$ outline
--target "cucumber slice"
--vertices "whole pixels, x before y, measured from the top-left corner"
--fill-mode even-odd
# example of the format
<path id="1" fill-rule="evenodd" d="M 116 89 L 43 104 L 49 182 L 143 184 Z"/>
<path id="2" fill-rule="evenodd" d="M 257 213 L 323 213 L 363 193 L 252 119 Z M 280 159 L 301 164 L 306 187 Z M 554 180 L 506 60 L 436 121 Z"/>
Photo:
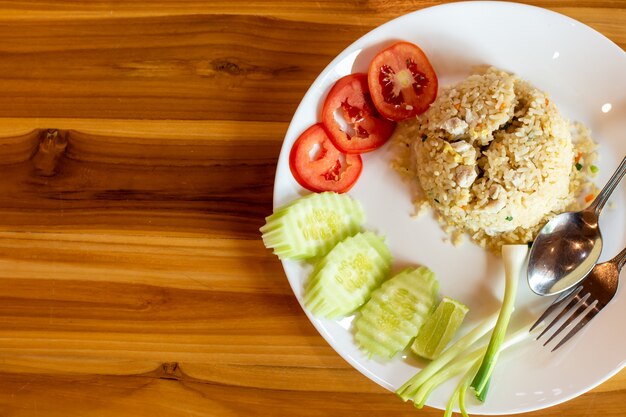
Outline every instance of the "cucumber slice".
<path id="1" fill-rule="evenodd" d="M 361 311 L 361 315 L 355 320 L 355 338 L 359 346 L 371 355 L 376 355 L 386 358 L 391 358 L 398 352 L 406 348 L 417 334 L 420 328 L 433 309 L 435 304 L 439 285 L 434 273 L 425 267 L 418 267 L 405 269 L 386 282 L 372 294 L 371 298 Z"/>
<path id="2" fill-rule="evenodd" d="M 422 357 L 430 360 L 437 358 L 453 337 L 462 323 L 469 309 L 463 304 L 451 298 L 444 297 L 433 313 L 427 319 L 420 330 L 411 347 L 412 351 Z"/>
<path id="3" fill-rule="evenodd" d="M 315 267 L 310 279 L 305 286 L 304 304 L 314 315 L 330 318 L 334 318 L 351 314 L 368 300 L 373 289 L 379 286 L 389 272 L 392 258 L 388 249 L 381 238 L 370 232 L 365 232 L 347 238 L 335 246 Z"/>
<path id="4" fill-rule="evenodd" d="M 301 260 L 324 255 L 339 242 L 349 236 L 353 235 L 359 231 L 365 217 L 363 209 L 360 203 L 346 195 L 329 192 L 308 195 L 278 209 L 271 215 L 266 218 L 266 224 L 260 229 L 265 246 L 273 249 L 275 254 L 281 259 Z"/>

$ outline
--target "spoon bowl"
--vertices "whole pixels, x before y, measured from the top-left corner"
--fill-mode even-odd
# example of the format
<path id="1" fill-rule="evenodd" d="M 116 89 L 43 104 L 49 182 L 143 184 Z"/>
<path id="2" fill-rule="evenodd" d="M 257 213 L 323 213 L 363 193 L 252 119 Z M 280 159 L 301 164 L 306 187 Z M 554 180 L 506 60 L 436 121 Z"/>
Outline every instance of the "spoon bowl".
<path id="1" fill-rule="evenodd" d="M 591 271 L 599 258 L 602 250 L 602 237 L 598 224 L 598 219 L 593 212 L 585 210 L 581 212 L 570 212 L 561 214 L 552 219 L 541 231 L 536 238 L 529 260 L 528 281 L 531 289 L 536 293 L 542 295 L 556 294 L 568 290 L 574 286 Z"/>
<path id="2" fill-rule="evenodd" d="M 527 277 L 529 286 L 533 292 L 544 296 L 557 294 L 572 288 L 585 278 L 597 262 L 602 252 L 602 236 L 598 223 L 599 214 L 611 194 L 626 172 L 626 158 L 623 158 L 621 164 L 589 207 L 582 211 L 563 213 L 550 220 L 541 230 L 535 239 L 530 252 Z"/>

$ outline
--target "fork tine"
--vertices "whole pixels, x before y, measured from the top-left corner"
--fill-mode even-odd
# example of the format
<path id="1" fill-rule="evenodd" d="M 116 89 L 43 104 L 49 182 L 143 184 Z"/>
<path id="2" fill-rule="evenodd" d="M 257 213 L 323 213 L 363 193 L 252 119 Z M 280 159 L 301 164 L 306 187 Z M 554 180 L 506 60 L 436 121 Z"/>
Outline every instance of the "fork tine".
<path id="1" fill-rule="evenodd" d="M 574 295 L 574 296 L 580 292 L 583 286 L 579 286 L 568 292 L 562 294 L 556 299 L 553 302 L 530 328 L 529 331 L 530 332 L 535 328 L 562 303 L 571 296 Z"/>
<path id="2" fill-rule="evenodd" d="M 577 291 L 574 295 L 569 302 L 560 312 L 546 327 L 537 337 L 536 340 L 538 340 L 547 332 L 562 318 L 576 306 L 581 302 L 580 291 Z"/>
<path id="3" fill-rule="evenodd" d="M 571 338 L 595 317 L 600 310 L 596 304 L 591 308 L 587 314 L 585 314 L 579 323 L 552 349 L 552 353 L 565 343 Z"/>
<path id="4" fill-rule="evenodd" d="M 578 302 L 572 310 L 571 315 L 567 319 L 548 339 L 544 344 L 544 346 L 552 340 L 563 330 L 568 326 L 582 314 L 590 306 L 587 302 L 591 297 L 590 293 L 586 293 Z M 595 299 L 592 304 L 597 302 Z"/>

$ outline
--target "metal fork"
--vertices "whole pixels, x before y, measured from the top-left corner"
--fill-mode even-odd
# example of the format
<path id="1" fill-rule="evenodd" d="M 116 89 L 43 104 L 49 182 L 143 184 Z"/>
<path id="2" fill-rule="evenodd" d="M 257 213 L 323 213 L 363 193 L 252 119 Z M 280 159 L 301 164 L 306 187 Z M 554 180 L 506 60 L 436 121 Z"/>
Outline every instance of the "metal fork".
<path id="1" fill-rule="evenodd" d="M 552 313 L 565 305 L 559 313 L 537 338 L 537 340 L 570 312 L 572 313 L 567 319 L 550 337 L 544 344 L 544 346 L 552 340 L 579 317 L 583 318 L 570 330 L 552 350 L 556 350 L 571 338 L 594 318 L 611 300 L 617 292 L 620 271 L 626 262 L 626 247 L 619 254 L 609 261 L 596 265 L 585 279 L 574 289 L 561 295 L 551 304 L 530 329 L 531 331 Z"/>

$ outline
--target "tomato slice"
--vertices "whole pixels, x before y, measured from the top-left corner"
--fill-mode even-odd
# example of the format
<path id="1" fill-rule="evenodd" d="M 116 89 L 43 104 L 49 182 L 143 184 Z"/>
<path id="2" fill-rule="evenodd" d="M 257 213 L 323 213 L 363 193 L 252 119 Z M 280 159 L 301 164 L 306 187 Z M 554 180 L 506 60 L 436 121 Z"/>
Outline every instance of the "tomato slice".
<path id="1" fill-rule="evenodd" d="M 373 102 L 380 114 L 392 120 L 399 121 L 418 115 L 426 111 L 437 95 L 438 81 L 435 71 L 423 51 L 417 46 L 408 42 L 398 42 L 378 53 L 370 64 L 368 71 L 368 83 Z"/>
<path id="2" fill-rule="evenodd" d="M 379 114 L 371 100 L 367 78 L 367 74 L 358 73 L 346 76 L 338 80 L 328 94 L 324 103 L 322 114 L 323 124 L 335 146 L 343 152 L 349 154 L 369 152 L 378 148 L 384 144 L 392 134 L 395 128 L 395 123 L 384 118 Z M 336 118 L 337 116 L 343 119 L 343 125 Z"/>
<path id="3" fill-rule="evenodd" d="M 316 192 L 333 191 L 340 193 L 346 192 L 354 185 L 362 170 L 362 160 L 360 155 L 344 155 L 334 146 L 321 122 L 308 128 L 295 142 L 290 153 L 290 169 L 297 182 L 306 189 Z"/>

